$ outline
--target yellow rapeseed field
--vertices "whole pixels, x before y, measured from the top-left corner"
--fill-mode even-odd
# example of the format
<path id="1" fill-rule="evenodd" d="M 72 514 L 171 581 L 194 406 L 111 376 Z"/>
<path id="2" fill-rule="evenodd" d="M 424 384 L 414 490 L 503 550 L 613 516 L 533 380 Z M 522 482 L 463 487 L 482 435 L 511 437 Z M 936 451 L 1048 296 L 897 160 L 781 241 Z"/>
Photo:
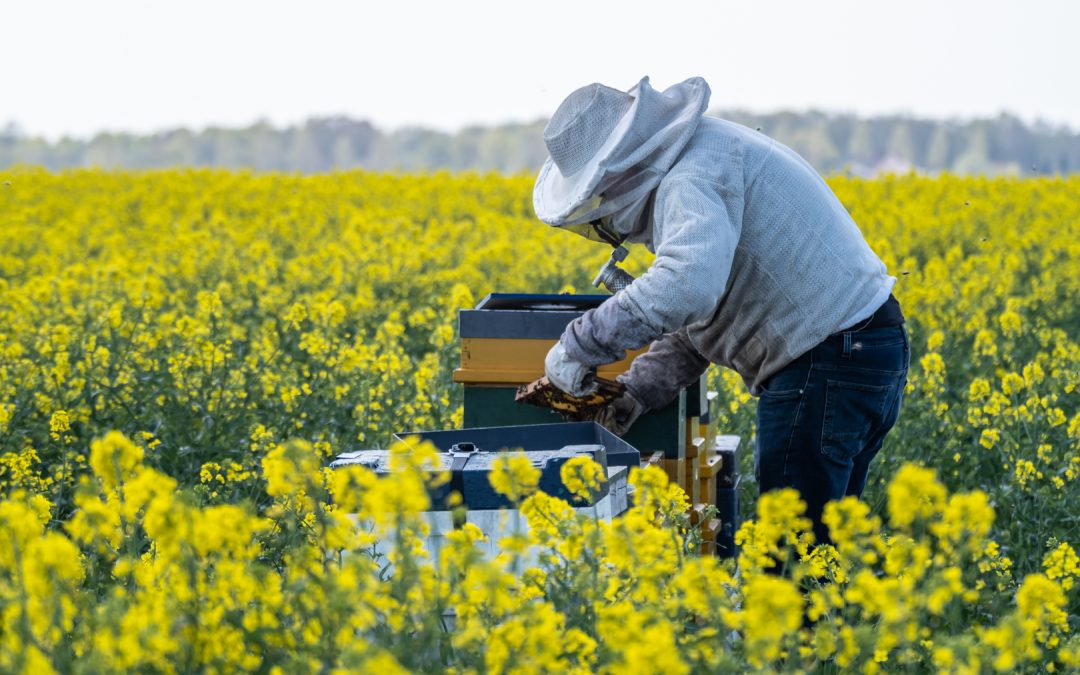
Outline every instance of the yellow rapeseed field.
<path id="1" fill-rule="evenodd" d="M 327 459 L 341 451 L 388 445 L 394 431 L 454 427 L 460 423 L 460 392 L 448 376 L 457 359 L 456 312 L 489 291 L 583 291 L 608 251 L 538 223 L 532 213 L 530 176 L 332 174 L 309 176 L 212 171 L 104 172 L 0 171 L 0 672 L 575 672 L 916 671 L 967 672 L 1080 670 L 1080 569 L 1075 548 L 1080 535 L 1080 178 L 1009 179 L 898 177 L 829 181 L 894 275 L 913 341 L 913 368 L 901 418 L 875 467 L 865 501 L 845 499 L 825 511 L 836 546 L 814 546 L 797 494 L 785 490 L 757 499 L 739 535 L 739 563 L 697 556 L 682 494 L 656 469 L 634 472 L 635 507 L 609 524 L 536 490 L 537 472 L 519 455 L 507 454 L 491 483 L 519 504 L 530 528 L 504 540 L 499 558 L 483 557 L 472 525 L 454 531 L 437 557 L 425 551 L 427 492 L 433 448 L 393 447 L 399 471 L 381 480 L 363 468 L 328 471 Z M 715 424 L 752 444 L 753 401 L 731 372 L 713 374 L 723 407 Z M 574 493 L 591 490 L 597 467 L 577 460 L 564 467 L 563 480 Z M 642 270 L 649 256 L 636 250 L 630 267 Z"/>

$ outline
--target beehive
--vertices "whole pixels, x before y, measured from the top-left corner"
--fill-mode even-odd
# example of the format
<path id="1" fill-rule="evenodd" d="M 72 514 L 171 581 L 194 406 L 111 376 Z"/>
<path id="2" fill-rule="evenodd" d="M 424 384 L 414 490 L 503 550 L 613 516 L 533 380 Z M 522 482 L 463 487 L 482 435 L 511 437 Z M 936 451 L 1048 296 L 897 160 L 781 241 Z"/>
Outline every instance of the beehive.
<path id="1" fill-rule="evenodd" d="M 475 308 L 459 312 L 461 363 L 454 373 L 454 380 L 464 385 L 463 427 L 468 428 L 552 423 L 562 421 L 556 412 L 514 401 L 516 388 L 544 375 L 544 359 L 549 349 L 558 341 L 568 324 L 611 296 L 606 295 L 492 294 L 487 295 Z M 709 401 L 704 375 L 664 408 L 643 414 L 623 438 L 646 458 L 658 452 L 663 454 L 662 465 L 671 480 L 680 485 L 695 504 L 716 504 L 716 475 L 720 470 L 709 422 Z M 647 350 L 641 349 L 629 353 L 625 359 L 598 368 L 598 375 L 610 379 L 628 370 L 634 358 Z M 730 520 L 715 527 L 702 528 L 707 534 L 731 530 L 735 523 Z"/>

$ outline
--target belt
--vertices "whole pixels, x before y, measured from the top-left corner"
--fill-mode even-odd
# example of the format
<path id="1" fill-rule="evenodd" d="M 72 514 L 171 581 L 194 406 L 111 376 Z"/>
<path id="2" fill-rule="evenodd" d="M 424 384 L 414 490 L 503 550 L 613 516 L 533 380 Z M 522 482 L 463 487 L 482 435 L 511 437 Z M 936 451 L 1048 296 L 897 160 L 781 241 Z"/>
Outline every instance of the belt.
<path id="1" fill-rule="evenodd" d="M 856 324 L 832 334 L 839 335 L 846 332 L 850 332 L 898 326 L 904 323 L 905 319 L 897 299 L 891 293 L 887 299 L 871 316 Z"/>

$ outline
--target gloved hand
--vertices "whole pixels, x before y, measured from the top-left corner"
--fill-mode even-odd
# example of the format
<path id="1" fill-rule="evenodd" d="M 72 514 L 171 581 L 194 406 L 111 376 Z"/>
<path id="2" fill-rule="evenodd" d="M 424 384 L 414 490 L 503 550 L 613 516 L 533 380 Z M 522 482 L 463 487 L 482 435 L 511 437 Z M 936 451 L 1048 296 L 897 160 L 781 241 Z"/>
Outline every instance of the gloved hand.
<path id="1" fill-rule="evenodd" d="M 594 420 L 616 435 L 621 436 L 625 434 L 640 415 L 647 410 L 644 405 L 627 392 L 613 401 L 598 414 Z"/>
<path id="2" fill-rule="evenodd" d="M 550 382 L 559 389 L 573 396 L 585 396 L 595 391 L 597 387 L 595 380 L 595 368 L 588 367 L 570 357 L 561 343 L 557 342 L 549 351 L 545 359 L 545 374 Z"/>

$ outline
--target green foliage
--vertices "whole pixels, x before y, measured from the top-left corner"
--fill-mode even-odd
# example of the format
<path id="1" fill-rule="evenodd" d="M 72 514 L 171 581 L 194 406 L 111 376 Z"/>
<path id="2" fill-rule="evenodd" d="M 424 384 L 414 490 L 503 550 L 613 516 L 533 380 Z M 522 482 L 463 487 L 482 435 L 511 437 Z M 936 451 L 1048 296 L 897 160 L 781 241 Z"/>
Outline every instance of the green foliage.
<path id="1" fill-rule="evenodd" d="M 102 133 L 89 140 L 63 139 L 53 143 L 20 134 L 14 124 L 0 131 L 0 168 L 16 164 L 40 165 L 53 169 L 72 167 L 156 168 L 190 166 L 312 172 L 352 168 L 417 171 L 443 169 L 512 172 L 537 170 L 548 154 L 541 139 L 545 121 L 487 127 L 469 127 L 454 133 L 414 127 L 385 132 L 366 122 L 342 117 L 313 118 L 300 125 L 277 129 L 262 121 L 245 128 L 176 129 L 149 135 Z M 1080 134 L 1040 123 L 1030 126 L 1011 116 L 962 122 L 920 119 L 901 116 L 865 118 L 812 111 L 758 114 L 734 110 L 713 113 L 759 130 L 796 150 L 821 172 L 860 175 L 905 171 L 1024 175 L 1064 174 L 1080 170 Z"/>

